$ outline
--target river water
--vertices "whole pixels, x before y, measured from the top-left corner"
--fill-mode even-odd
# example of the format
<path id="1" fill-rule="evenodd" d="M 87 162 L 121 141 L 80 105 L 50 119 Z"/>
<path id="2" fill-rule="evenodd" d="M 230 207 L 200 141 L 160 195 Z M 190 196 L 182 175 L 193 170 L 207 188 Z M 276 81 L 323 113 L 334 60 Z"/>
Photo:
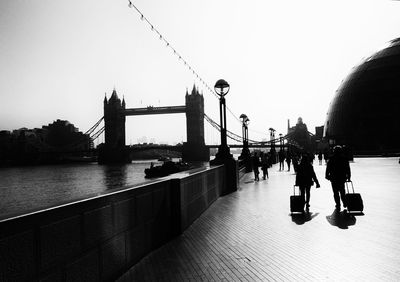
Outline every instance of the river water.
<path id="1" fill-rule="evenodd" d="M 157 165 L 157 161 L 151 160 L 135 161 L 129 164 L 121 165 L 99 165 L 95 163 L 76 164 L 45 166 L 34 166 L 20 167 L 0 168 L 0 219 L 6 218 L 24 213 L 78 200 L 105 193 L 115 189 L 130 185 L 145 183 L 153 180 L 144 178 L 144 169 L 149 167 L 152 161 Z"/>

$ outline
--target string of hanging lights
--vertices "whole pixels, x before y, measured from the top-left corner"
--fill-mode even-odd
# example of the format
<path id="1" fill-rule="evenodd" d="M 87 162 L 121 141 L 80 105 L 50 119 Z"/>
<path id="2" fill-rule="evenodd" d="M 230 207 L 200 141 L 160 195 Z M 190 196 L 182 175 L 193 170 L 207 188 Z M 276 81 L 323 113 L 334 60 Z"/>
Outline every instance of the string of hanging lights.
<path id="1" fill-rule="evenodd" d="M 150 21 L 138 8 L 135 4 L 133 4 L 131 0 L 128 0 L 128 4 L 129 8 L 131 8 L 135 9 L 138 14 L 140 15 L 140 19 L 146 23 L 151 29 L 151 31 L 155 32 L 157 36 L 160 40 L 164 42 L 165 46 L 171 50 L 174 56 L 175 55 L 178 59 L 178 60 L 183 62 L 184 66 L 186 66 L 189 71 L 196 77 L 201 84 L 206 90 L 217 98 L 219 98 L 212 88 L 198 73 L 192 65 L 188 63 L 188 62 L 172 45 L 166 38 Z M 241 123 L 237 115 L 236 116 L 228 106 L 227 109 L 234 118 L 234 119 L 240 123 Z"/>

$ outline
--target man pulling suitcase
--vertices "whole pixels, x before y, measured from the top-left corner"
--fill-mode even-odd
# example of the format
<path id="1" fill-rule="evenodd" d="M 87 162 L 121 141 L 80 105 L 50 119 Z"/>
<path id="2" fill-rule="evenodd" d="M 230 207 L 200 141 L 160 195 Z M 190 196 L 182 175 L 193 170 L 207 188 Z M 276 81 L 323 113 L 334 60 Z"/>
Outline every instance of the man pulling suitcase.
<path id="1" fill-rule="evenodd" d="M 341 205 L 340 204 L 340 198 L 342 201 L 343 207 L 347 208 L 347 203 L 345 193 L 345 182 L 351 180 L 351 174 L 349 162 L 345 156 L 343 150 L 341 146 L 335 146 L 334 149 L 333 155 L 328 161 L 326 169 L 325 178 L 331 182 L 333 193 L 334 198 L 336 205 L 335 204 L 336 209 L 340 210 Z"/>

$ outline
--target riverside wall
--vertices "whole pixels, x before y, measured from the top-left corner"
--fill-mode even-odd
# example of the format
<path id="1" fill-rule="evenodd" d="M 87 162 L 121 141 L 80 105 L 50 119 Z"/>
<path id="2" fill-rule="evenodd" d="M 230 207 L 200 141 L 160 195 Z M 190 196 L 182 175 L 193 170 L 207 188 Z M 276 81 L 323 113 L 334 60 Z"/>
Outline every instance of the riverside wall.
<path id="1" fill-rule="evenodd" d="M 203 168 L 169 176 L 149 184 L 133 187 L 129 187 L 103 195 L 0 221 L 0 281 L 114 281 L 147 254 L 181 233 L 217 199 L 225 189 L 224 166 L 216 166 L 209 168 Z"/>

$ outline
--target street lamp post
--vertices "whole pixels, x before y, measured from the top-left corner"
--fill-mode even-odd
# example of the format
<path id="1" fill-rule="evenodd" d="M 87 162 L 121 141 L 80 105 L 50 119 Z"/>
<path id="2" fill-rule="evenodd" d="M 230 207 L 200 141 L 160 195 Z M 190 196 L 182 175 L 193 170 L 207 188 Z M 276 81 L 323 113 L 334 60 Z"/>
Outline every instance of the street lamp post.
<path id="1" fill-rule="evenodd" d="M 218 152 L 216 156 L 216 159 L 221 159 L 232 158 L 232 155 L 230 154 L 230 150 L 227 144 L 227 138 L 226 115 L 226 108 L 225 95 L 227 95 L 230 89 L 230 86 L 225 80 L 221 79 L 216 82 L 216 83 L 214 87 L 215 92 L 219 95 L 220 116 L 221 138 L 221 143 L 219 147 Z"/>
<path id="2" fill-rule="evenodd" d="M 220 115 L 221 139 L 221 143 L 216 154 L 215 159 L 210 162 L 211 165 L 224 165 L 225 169 L 224 168 L 225 184 L 222 188 L 221 193 L 223 195 L 236 191 L 238 187 L 238 169 L 236 160 L 233 157 L 227 144 L 227 137 L 226 114 L 226 107 L 225 100 L 224 96 L 229 92 L 230 86 L 225 80 L 221 79 L 216 82 L 214 88 L 219 97 Z"/>
<path id="3" fill-rule="evenodd" d="M 242 152 L 239 158 L 241 159 L 245 159 L 249 157 L 250 153 L 248 143 L 248 127 L 250 120 L 246 114 L 241 114 L 240 118 L 242 119 L 242 133 L 243 145 Z"/>
<path id="4" fill-rule="evenodd" d="M 244 170 L 247 172 L 251 172 L 252 169 L 250 152 L 249 147 L 248 140 L 248 127 L 250 120 L 247 115 L 243 114 L 239 117 L 242 119 L 242 130 L 243 142 L 243 146 L 241 154 L 239 157 L 240 160 L 242 160 L 246 169 Z"/>
<path id="5" fill-rule="evenodd" d="M 270 134 L 271 150 L 270 150 L 271 152 L 271 156 L 274 164 L 275 162 L 276 164 L 276 158 L 275 141 L 275 132 L 276 130 L 272 128 L 269 128 Z"/>

